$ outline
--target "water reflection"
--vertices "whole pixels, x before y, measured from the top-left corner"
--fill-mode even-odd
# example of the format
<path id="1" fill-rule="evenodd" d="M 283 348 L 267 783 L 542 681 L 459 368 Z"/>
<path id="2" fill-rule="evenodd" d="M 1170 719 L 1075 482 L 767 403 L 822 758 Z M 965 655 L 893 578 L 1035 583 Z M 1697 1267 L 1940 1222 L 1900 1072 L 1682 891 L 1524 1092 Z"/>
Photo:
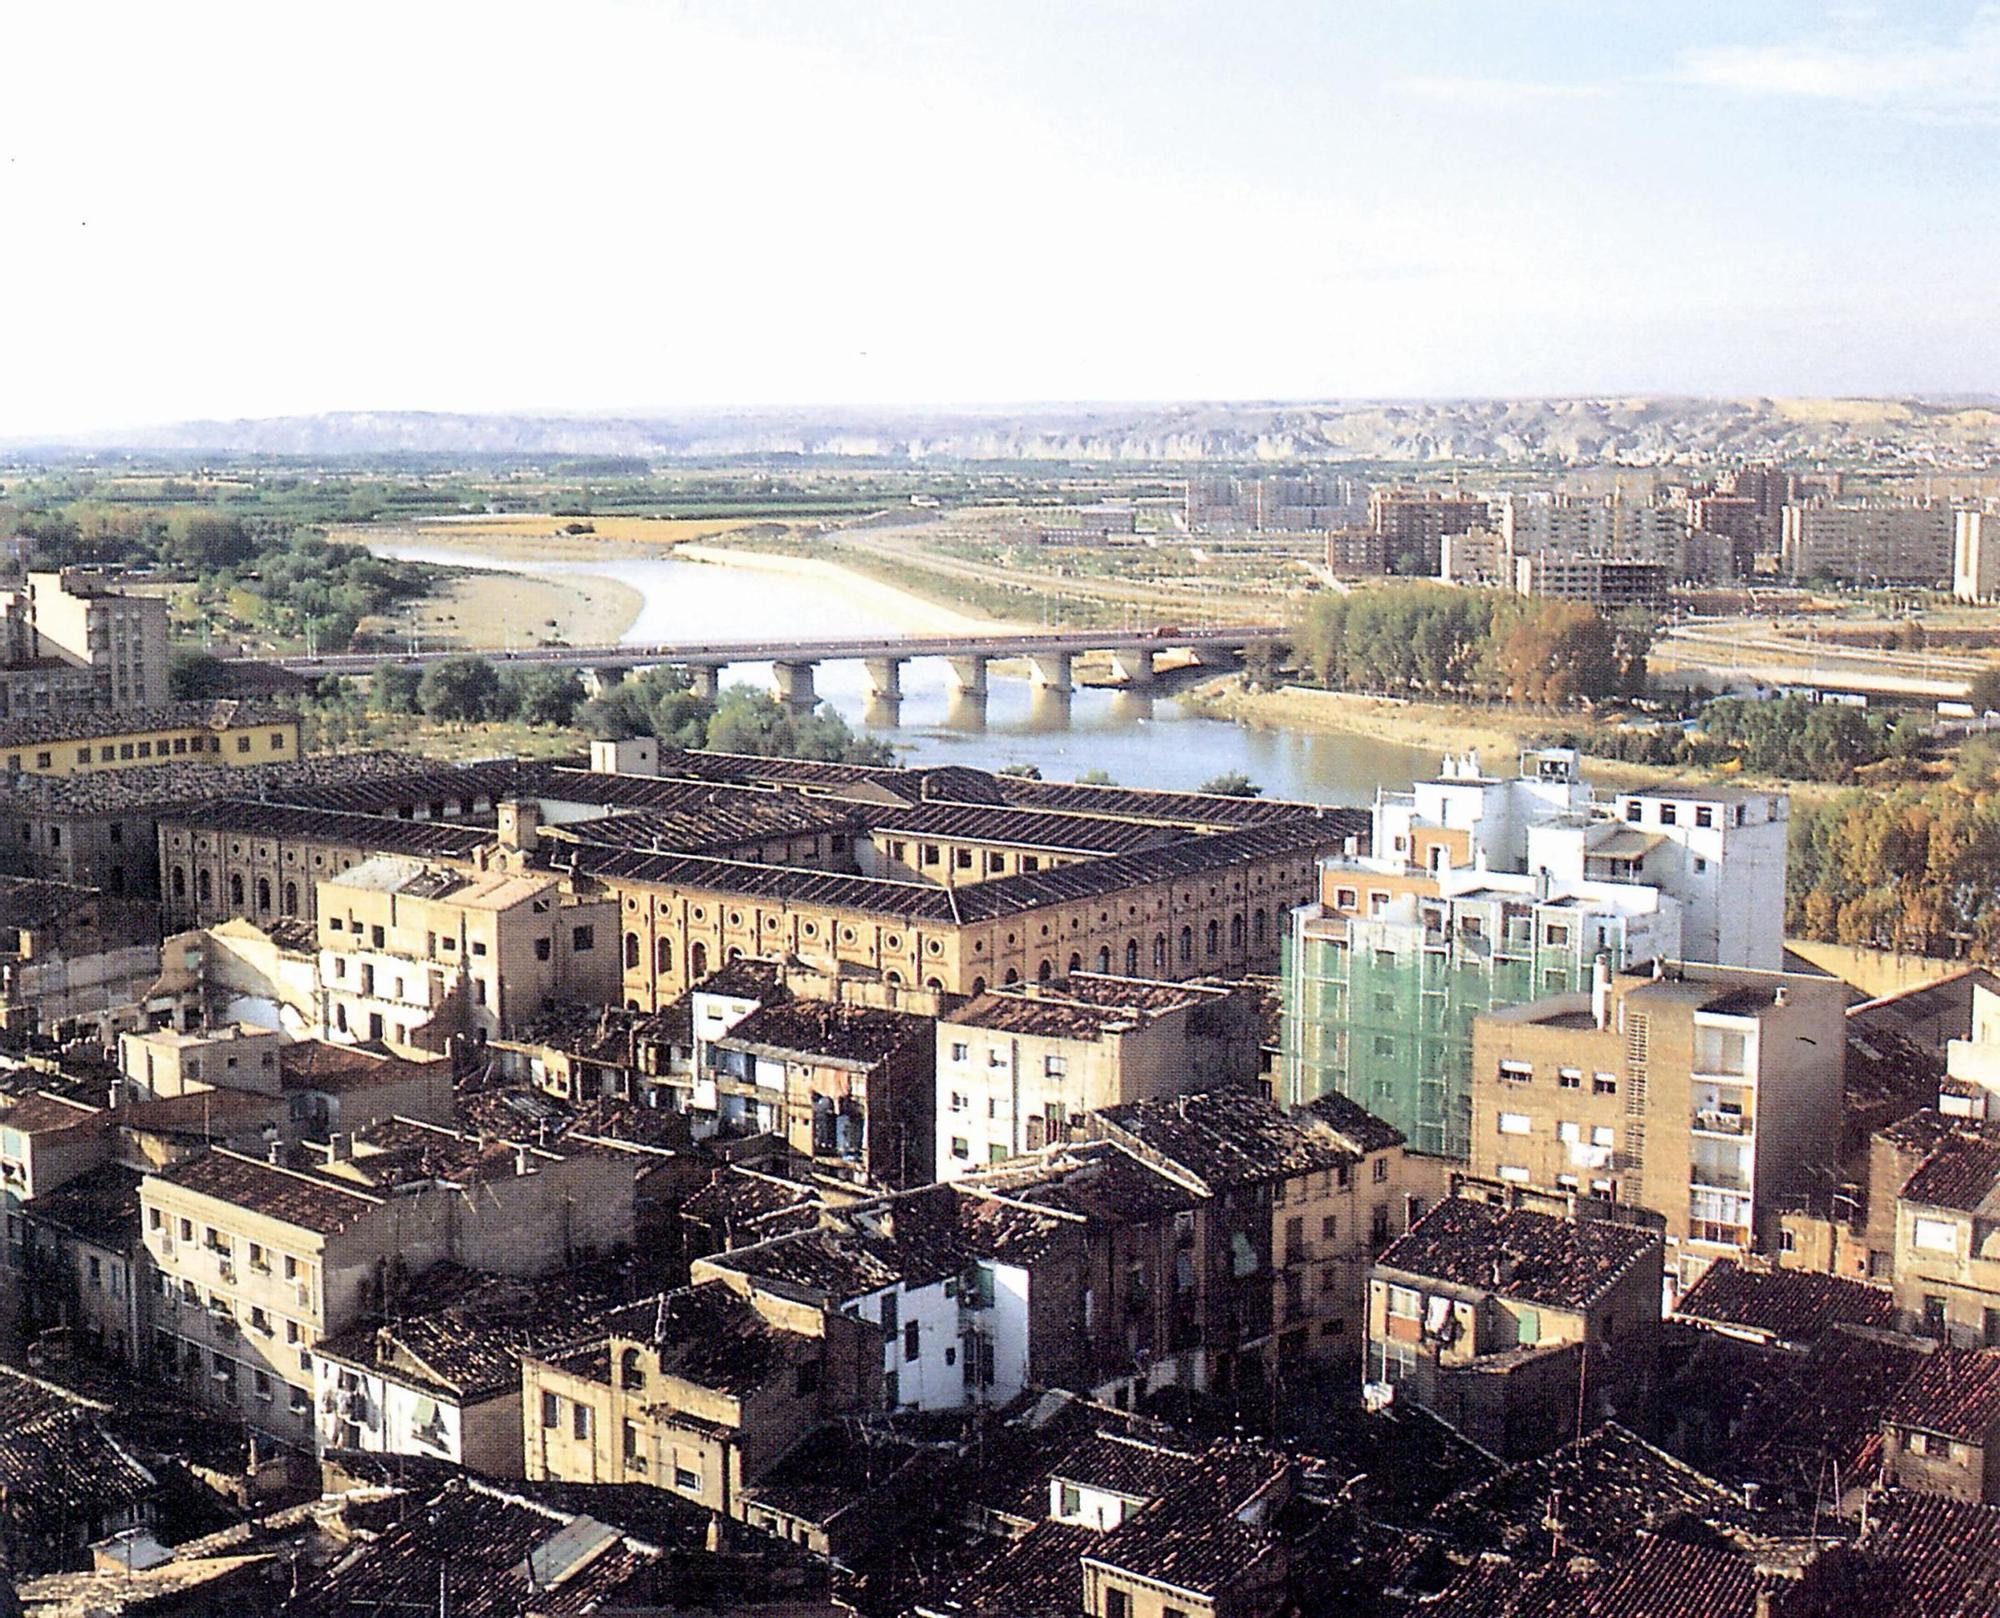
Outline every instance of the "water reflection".
<path id="1" fill-rule="evenodd" d="M 853 726 L 889 740 L 909 764 L 1032 765 L 1053 781 L 1098 771 L 1125 785 L 1190 788 L 1219 775 L 1240 771 L 1271 795 L 1328 802 L 1367 803 L 1380 785 L 1397 789 L 1438 766 L 1436 753 L 1352 735 L 1251 728 L 1193 713 L 1166 685 L 1137 689 L 1085 686 L 1070 692 L 1035 685 L 1005 665 L 989 670 L 985 694 L 959 689 L 944 659 L 912 659 L 900 669 L 901 700 L 874 697 L 867 671 L 859 662 L 827 663 L 814 671 L 818 694 Z M 667 560 L 514 562 L 441 547 L 380 546 L 383 555 L 558 576 L 569 573 L 609 575 L 641 591 L 646 599 L 626 639 L 648 641 L 899 633 L 901 626 L 860 610 L 808 578 Z M 771 666 L 766 662 L 727 669 L 723 683 L 773 686 Z"/>

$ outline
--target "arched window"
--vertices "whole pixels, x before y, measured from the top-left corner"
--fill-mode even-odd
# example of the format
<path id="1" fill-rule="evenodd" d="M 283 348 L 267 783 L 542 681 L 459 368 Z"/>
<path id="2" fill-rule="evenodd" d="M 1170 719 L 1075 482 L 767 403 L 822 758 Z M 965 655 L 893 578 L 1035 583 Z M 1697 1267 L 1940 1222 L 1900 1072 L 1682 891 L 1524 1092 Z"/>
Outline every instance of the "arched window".
<path id="1" fill-rule="evenodd" d="M 672 952 L 672 942 L 669 937 L 661 936 L 656 941 L 656 971 L 662 975 L 671 972 Z"/>
<path id="2" fill-rule="evenodd" d="M 1019 982 L 1020 974 L 1015 968 L 1008 968 L 1002 981 L 1006 984 L 1014 984 Z"/>
<path id="3" fill-rule="evenodd" d="M 1037 978 L 1039 982 L 1048 983 L 1054 975 L 1054 962 L 1047 958 L 1043 958 L 1038 965 Z"/>
<path id="4" fill-rule="evenodd" d="M 625 936 L 624 965 L 627 970 L 636 969 L 640 962 L 640 954 L 641 946 L 639 937 L 636 932 L 628 932 Z"/>
<path id="5" fill-rule="evenodd" d="M 1253 940 L 1256 946 L 1261 948 L 1266 941 L 1267 922 L 1266 911 L 1260 908 L 1255 911 L 1253 919 Z"/>
<path id="6" fill-rule="evenodd" d="M 260 913 L 268 913 L 271 908 L 271 886 L 268 878 L 260 876 L 257 880 L 257 907 Z"/>
<path id="7" fill-rule="evenodd" d="M 1218 953 L 1220 946 L 1220 923 L 1215 920 L 1210 920 L 1206 925 L 1205 946 L 1206 954 L 1212 957 Z"/>
<path id="8" fill-rule="evenodd" d="M 171 895 L 176 900 L 185 899 L 187 886 L 185 869 L 179 865 L 174 865 L 171 871 Z"/>
<path id="9" fill-rule="evenodd" d="M 205 905 L 210 901 L 212 894 L 211 873 L 205 868 L 198 871 L 197 876 L 197 889 L 200 902 Z"/>
<path id="10" fill-rule="evenodd" d="M 983 976 L 976 976 L 971 983 L 969 991 L 972 997 L 976 997 L 984 993 L 986 988 L 986 981 Z"/>
<path id="11" fill-rule="evenodd" d="M 692 979 L 698 981 L 708 975 L 708 953 L 705 943 L 695 943 L 690 950 L 690 974 Z"/>
<path id="12" fill-rule="evenodd" d="M 1156 974 L 1164 975 L 1168 964 L 1168 942 L 1165 934 L 1156 934 L 1152 947 L 1152 959 L 1153 969 Z"/>
<path id="13" fill-rule="evenodd" d="M 925 987 L 932 991 L 942 991 L 944 986 L 942 980 L 936 976 L 931 976 L 925 979 Z"/>
<path id="14" fill-rule="evenodd" d="M 1108 974 L 1111 969 L 1112 960 L 1110 946 L 1099 946 L 1096 970 L 1101 974 Z"/>
<path id="15" fill-rule="evenodd" d="M 288 881 L 284 884 L 283 893 L 283 913 L 288 916 L 296 916 L 298 912 L 298 887 L 296 881 Z"/>
<path id="16" fill-rule="evenodd" d="M 732 946 L 727 949 L 725 956 L 726 962 L 734 962 L 743 958 L 743 950 L 736 946 Z M 893 974 L 891 974 L 891 981 L 898 981 Z"/>
<path id="17" fill-rule="evenodd" d="M 229 880 L 230 900 L 233 907 L 241 908 L 245 901 L 244 881 L 240 873 L 232 873 Z"/>
<path id="18" fill-rule="evenodd" d="M 621 1353 L 620 1372 L 620 1386 L 627 1390 L 644 1390 L 646 1380 L 640 1352 L 637 1348 L 628 1347 Z"/>
<path id="19" fill-rule="evenodd" d="M 1239 913 L 1232 916 L 1230 924 L 1230 948 L 1232 952 L 1240 952 L 1244 945 L 1244 923 L 1242 915 Z"/>
<path id="20" fill-rule="evenodd" d="M 1077 953 L 1072 953 L 1069 958 L 1067 970 L 1070 975 L 1082 971 L 1082 956 Z"/>
<path id="21" fill-rule="evenodd" d="M 1180 929 L 1178 946 L 1179 960 L 1184 964 L 1193 961 L 1193 930 L 1191 925 L 1185 925 Z"/>
<path id="22" fill-rule="evenodd" d="M 1129 939 L 1125 948 L 1125 976 L 1136 977 L 1139 971 L 1140 957 L 1139 945 L 1136 939 Z"/>

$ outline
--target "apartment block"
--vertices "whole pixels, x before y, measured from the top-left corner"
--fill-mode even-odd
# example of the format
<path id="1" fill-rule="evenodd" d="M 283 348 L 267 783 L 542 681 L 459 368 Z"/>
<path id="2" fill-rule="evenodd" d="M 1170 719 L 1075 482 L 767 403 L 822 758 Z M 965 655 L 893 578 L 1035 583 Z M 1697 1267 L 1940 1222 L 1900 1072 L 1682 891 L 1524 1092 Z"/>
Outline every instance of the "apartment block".
<path id="1" fill-rule="evenodd" d="M 1588 989 L 1594 960 L 1604 954 L 1614 969 L 1654 959 L 1690 959 L 1761 968 L 1781 962 L 1786 798 L 1719 788 L 1593 797 L 1569 749 L 1524 753 L 1515 778 L 1488 777 L 1475 756 L 1447 760 L 1441 776 L 1403 793 L 1379 793 L 1372 812 L 1371 855 L 1348 854 L 1321 862 L 1319 902 L 1296 911 L 1282 966 L 1281 1060 L 1283 1098 L 1293 1103 L 1338 1090 L 1404 1132 L 1413 1150 L 1462 1157 L 1468 1152 L 1472 1018 L 1488 1011 Z"/>
<path id="2" fill-rule="evenodd" d="M 1080 973 L 1048 984 L 1017 984 L 993 991 L 940 1016 L 936 1024 L 936 1174 L 944 1180 L 1068 1139 L 1086 1112 L 1134 1101 L 1244 1083 L 1257 1071 L 1260 1033 L 1255 1008 L 1243 992 L 1208 984 L 1181 984 Z"/>
<path id="3" fill-rule="evenodd" d="M 1495 503 L 1495 527 L 1509 553 L 1517 559 L 1543 555 L 1552 559 L 1598 557 L 1656 564 L 1676 580 L 1684 576 L 1688 528 L 1686 511 L 1680 507 L 1614 496 L 1592 499 L 1558 495 L 1544 500 L 1513 495 Z"/>
<path id="4" fill-rule="evenodd" d="M 168 606 L 165 599 L 120 591 L 117 574 L 89 568 L 70 568 L 55 572 L 29 572 L 24 584 L 0 594 L 0 626 L 4 626 L 6 659 L 0 667 L 0 710 L 9 719 L 89 708 L 141 709 L 168 701 Z"/>
<path id="5" fill-rule="evenodd" d="M 1455 492 L 1378 488 L 1369 498 L 1369 529 L 1377 538 L 1385 567 L 1425 577 L 1438 574 L 1445 540 L 1487 528 L 1491 512 L 1487 499 Z"/>
<path id="6" fill-rule="evenodd" d="M 147 1176 L 140 1186 L 144 1247 L 155 1284 L 151 1362 L 161 1376 L 179 1380 L 195 1400 L 299 1448 L 313 1445 L 314 1345 L 396 1305 L 416 1275 L 441 1262 L 529 1277 L 632 1242 L 632 1172 L 611 1154 L 522 1147 L 401 1120 L 279 1161 L 218 1149 Z"/>
<path id="7" fill-rule="evenodd" d="M 1815 501 L 1785 507 L 1782 531 L 1782 562 L 1785 573 L 1793 579 L 1824 579 L 1854 585 L 1901 584 L 1936 587 L 1955 578 L 1955 513 L 1945 505 Z"/>
<path id="8" fill-rule="evenodd" d="M 1635 971 L 1596 967 L 1591 993 L 1550 998 L 1481 1016 L 1473 1029 L 1471 1173 L 1489 1179 L 1634 1205 L 1663 1216 L 1675 1289 L 1686 1290 L 1716 1259 L 1779 1247 L 1779 1216 L 1786 1199 L 1807 1189 L 1837 1161 L 1843 1102 L 1846 990 L 1837 979 L 1656 962 Z"/>
<path id="9" fill-rule="evenodd" d="M 1977 510 L 1960 510 L 1954 513 L 1952 588 L 1954 596 L 1962 602 L 1988 604 L 2000 599 L 2000 512 Z"/>

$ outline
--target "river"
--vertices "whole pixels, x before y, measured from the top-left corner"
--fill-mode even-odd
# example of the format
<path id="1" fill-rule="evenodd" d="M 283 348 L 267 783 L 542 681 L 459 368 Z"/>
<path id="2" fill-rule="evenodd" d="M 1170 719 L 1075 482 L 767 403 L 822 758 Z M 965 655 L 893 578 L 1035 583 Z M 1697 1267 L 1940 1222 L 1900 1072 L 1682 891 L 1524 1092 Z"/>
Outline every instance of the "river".
<path id="1" fill-rule="evenodd" d="M 1187 789 L 1221 774 L 1241 771 L 1271 796 L 1329 803 L 1367 804 L 1379 786 L 1401 788 L 1438 766 L 1438 754 L 1369 738 L 1329 733 L 1253 728 L 1196 713 L 1166 690 L 1150 695 L 1081 686 L 1067 698 L 1033 688 L 1027 679 L 994 673 L 983 706 L 955 697 L 941 660 L 918 659 L 904 666 L 901 705 L 893 716 L 872 709 L 858 663 L 826 663 L 817 670 L 817 692 L 856 729 L 887 739 L 908 764 L 958 763 L 988 768 L 1030 763 L 1050 780 L 1069 780 L 1098 769 L 1122 785 Z M 514 561 L 450 547 L 387 543 L 370 547 L 385 557 L 538 574 L 611 576 L 640 591 L 645 601 L 625 640 L 658 642 L 788 634 L 815 636 L 910 633 L 877 603 L 844 594 L 821 578 L 668 559 Z M 771 686 L 770 664 L 747 664 L 729 670 L 730 680 Z"/>

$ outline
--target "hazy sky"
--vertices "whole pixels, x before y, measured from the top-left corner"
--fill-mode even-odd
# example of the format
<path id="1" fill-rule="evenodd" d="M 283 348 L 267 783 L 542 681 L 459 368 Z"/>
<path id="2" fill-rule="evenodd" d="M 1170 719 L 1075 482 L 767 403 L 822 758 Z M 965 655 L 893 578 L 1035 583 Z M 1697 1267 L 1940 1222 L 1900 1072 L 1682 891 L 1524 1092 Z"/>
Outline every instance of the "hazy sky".
<path id="1" fill-rule="evenodd" d="M 700 405 L 1660 391 L 1773 393 L 2000 390 L 2000 5 L 1558 0 L 1233 0 L 910 0 L 534 0 L 91 4 L 84 0 L 13 0 L 2 30 L 11 67 L 0 103 L 0 435 L 337 408 L 620 409 Z"/>

